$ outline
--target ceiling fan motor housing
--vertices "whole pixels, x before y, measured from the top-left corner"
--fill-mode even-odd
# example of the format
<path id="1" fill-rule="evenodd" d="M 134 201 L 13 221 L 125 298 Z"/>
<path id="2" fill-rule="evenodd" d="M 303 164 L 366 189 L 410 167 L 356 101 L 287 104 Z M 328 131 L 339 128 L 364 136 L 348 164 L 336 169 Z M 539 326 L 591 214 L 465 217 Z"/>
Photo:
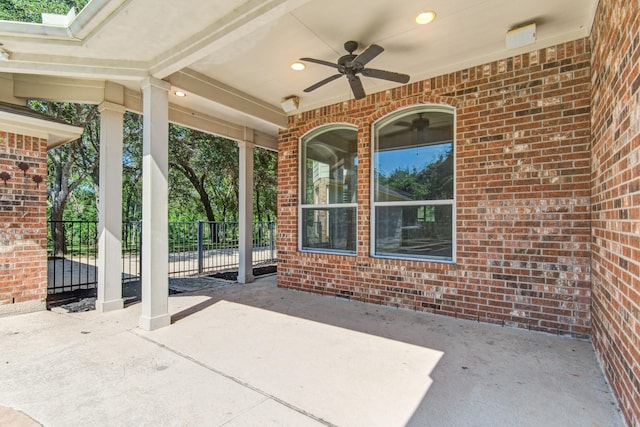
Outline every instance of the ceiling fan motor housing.
<path id="1" fill-rule="evenodd" d="M 358 43 L 354 41 L 346 41 L 344 45 L 345 50 L 351 54 L 358 48 Z"/>

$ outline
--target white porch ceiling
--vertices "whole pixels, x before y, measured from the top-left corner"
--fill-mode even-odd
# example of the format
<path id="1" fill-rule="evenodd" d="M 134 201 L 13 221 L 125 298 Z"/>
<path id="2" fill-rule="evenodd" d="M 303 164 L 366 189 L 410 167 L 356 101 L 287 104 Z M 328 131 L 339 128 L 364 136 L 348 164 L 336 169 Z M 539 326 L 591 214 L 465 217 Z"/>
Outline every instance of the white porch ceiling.
<path id="1" fill-rule="evenodd" d="M 9 60 L 0 62 L 0 73 L 27 75 L 27 81 L 37 80 L 39 76 L 57 76 L 75 82 L 85 79 L 89 82 L 110 81 L 121 84 L 130 90 L 139 91 L 141 81 L 149 75 L 172 82 L 173 88 L 187 91 L 186 98 L 170 97 L 171 102 L 184 109 L 252 128 L 275 137 L 279 128 L 286 126 L 286 117 L 279 105 L 283 98 L 292 95 L 300 96 L 300 111 L 350 99 L 352 95 L 345 77 L 305 94 L 303 89 L 335 72 L 332 68 L 308 63 L 305 71 L 291 71 L 290 64 L 301 57 L 311 57 L 332 62 L 345 53 L 343 43 L 349 40 L 358 41 L 361 49 L 374 42 L 386 50 L 367 65 L 371 67 L 409 74 L 412 82 L 589 35 L 598 0 L 400 0 L 212 0 L 92 0 L 68 28 L 0 21 L 0 44 L 11 55 Z M 530 22 L 537 23 L 537 43 L 514 50 L 506 50 L 505 35 L 510 28 Z M 367 94 L 395 87 L 396 83 L 361 77 Z M 413 22 L 417 12 L 434 9 L 438 17 L 433 23 L 421 26 Z"/>

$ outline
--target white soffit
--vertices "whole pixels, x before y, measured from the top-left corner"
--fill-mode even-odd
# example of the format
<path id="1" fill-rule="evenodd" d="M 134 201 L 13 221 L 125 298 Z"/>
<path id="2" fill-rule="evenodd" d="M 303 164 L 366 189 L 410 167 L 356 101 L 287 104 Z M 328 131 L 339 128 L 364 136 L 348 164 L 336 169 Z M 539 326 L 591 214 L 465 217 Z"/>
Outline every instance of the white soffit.
<path id="1" fill-rule="evenodd" d="M 340 78 L 310 93 L 304 93 L 303 89 L 335 73 L 335 69 L 317 64 L 307 64 L 306 71 L 294 72 L 289 65 L 304 56 L 333 62 L 344 53 L 343 42 L 354 40 L 360 43 L 360 50 L 372 43 L 380 44 L 386 50 L 369 63 L 369 67 L 409 74 L 412 82 L 588 36 L 598 0 L 431 0 L 428 5 L 422 0 L 391 1 L 385 0 L 198 0 L 92 0 L 67 28 L 29 24 L 0 22 L 0 42 L 10 54 L 10 61 L 0 61 L 0 72 L 81 79 L 106 80 L 121 83 L 130 90 L 139 91 L 141 81 L 151 74 L 160 78 L 194 72 L 230 91 L 232 98 L 196 92 L 180 101 L 180 106 L 212 116 L 220 114 L 242 126 L 254 125 L 275 136 L 279 127 L 286 126 L 286 118 L 280 107 L 280 100 L 293 95 L 300 97 L 299 112 L 351 99 L 352 95 L 346 79 Z M 532 22 L 536 23 L 536 43 L 510 50 L 504 45 L 507 30 Z M 395 83 L 363 77 L 363 85 L 368 94 L 399 86 Z M 415 14 L 428 8 L 436 11 L 437 19 L 430 24 L 421 26 L 414 23 Z M 176 80 L 174 87 L 188 91 L 194 87 L 180 87 Z"/>
<path id="2" fill-rule="evenodd" d="M 23 115 L 4 111 L 0 111 L 0 128 L 4 131 L 34 137 L 45 139 L 47 140 L 47 148 L 50 149 L 61 144 L 77 139 L 83 134 L 83 128 Z"/>

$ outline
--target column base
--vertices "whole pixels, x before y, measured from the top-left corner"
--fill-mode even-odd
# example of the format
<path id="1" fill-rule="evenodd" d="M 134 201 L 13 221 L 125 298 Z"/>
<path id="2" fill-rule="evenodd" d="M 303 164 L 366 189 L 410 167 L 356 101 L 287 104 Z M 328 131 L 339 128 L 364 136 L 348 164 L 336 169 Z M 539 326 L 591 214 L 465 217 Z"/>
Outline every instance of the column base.
<path id="1" fill-rule="evenodd" d="M 95 305 L 97 312 L 101 312 L 103 313 L 111 311 L 119 310 L 124 308 L 124 301 L 121 297 L 120 299 L 114 299 L 116 300 L 106 301 L 96 300 Z"/>
<path id="2" fill-rule="evenodd" d="M 151 331 L 167 326 L 171 325 L 171 318 L 170 314 L 165 314 L 150 318 L 145 316 L 141 316 L 139 320 L 139 327 L 144 330 Z"/>
<path id="3" fill-rule="evenodd" d="M 255 277 L 251 274 L 245 275 L 240 275 L 239 273 L 237 280 L 238 283 L 243 284 L 250 283 L 254 281 Z"/>

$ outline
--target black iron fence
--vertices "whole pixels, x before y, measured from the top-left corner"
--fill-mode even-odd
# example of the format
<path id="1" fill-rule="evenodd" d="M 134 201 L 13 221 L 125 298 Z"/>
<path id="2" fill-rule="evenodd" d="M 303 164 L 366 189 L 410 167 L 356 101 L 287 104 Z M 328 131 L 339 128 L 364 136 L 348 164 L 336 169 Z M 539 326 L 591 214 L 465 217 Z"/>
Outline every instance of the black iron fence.
<path id="1" fill-rule="evenodd" d="M 57 293 L 94 288 L 97 282 L 97 270 L 96 266 L 97 248 L 97 223 L 93 221 L 49 221 L 47 230 L 48 273 L 47 277 L 49 293 Z"/>
<path id="2" fill-rule="evenodd" d="M 122 279 L 123 283 L 139 280 L 141 276 L 142 254 L 141 248 L 142 246 L 142 225 L 141 221 L 129 221 L 123 223 L 122 230 L 122 238 L 121 242 L 122 248 Z"/>
<path id="3" fill-rule="evenodd" d="M 169 277 L 180 277 L 210 275 L 217 272 L 237 270 L 239 263 L 239 253 L 238 246 L 239 230 L 237 222 L 220 222 L 199 221 L 195 222 L 170 222 L 169 227 Z M 97 221 L 50 221 L 48 229 L 48 290 L 50 294 L 95 288 L 97 281 Z M 122 283 L 139 280 L 141 276 L 141 221 L 123 222 L 122 237 Z M 253 266 L 276 264 L 275 238 L 277 225 L 273 222 L 259 222 L 253 224 Z"/>
<path id="4" fill-rule="evenodd" d="M 169 224 L 169 248 L 170 256 L 169 273 L 171 277 L 182 277 L 227 270 L 237 269 L 239 262 L 239 227 L 237 222 L 217 222 L 200 221 L 196 222 L 174 222 Z M 275 262 L 275 222 L 270 222 L 253 223 L 253 266 Z"/>

